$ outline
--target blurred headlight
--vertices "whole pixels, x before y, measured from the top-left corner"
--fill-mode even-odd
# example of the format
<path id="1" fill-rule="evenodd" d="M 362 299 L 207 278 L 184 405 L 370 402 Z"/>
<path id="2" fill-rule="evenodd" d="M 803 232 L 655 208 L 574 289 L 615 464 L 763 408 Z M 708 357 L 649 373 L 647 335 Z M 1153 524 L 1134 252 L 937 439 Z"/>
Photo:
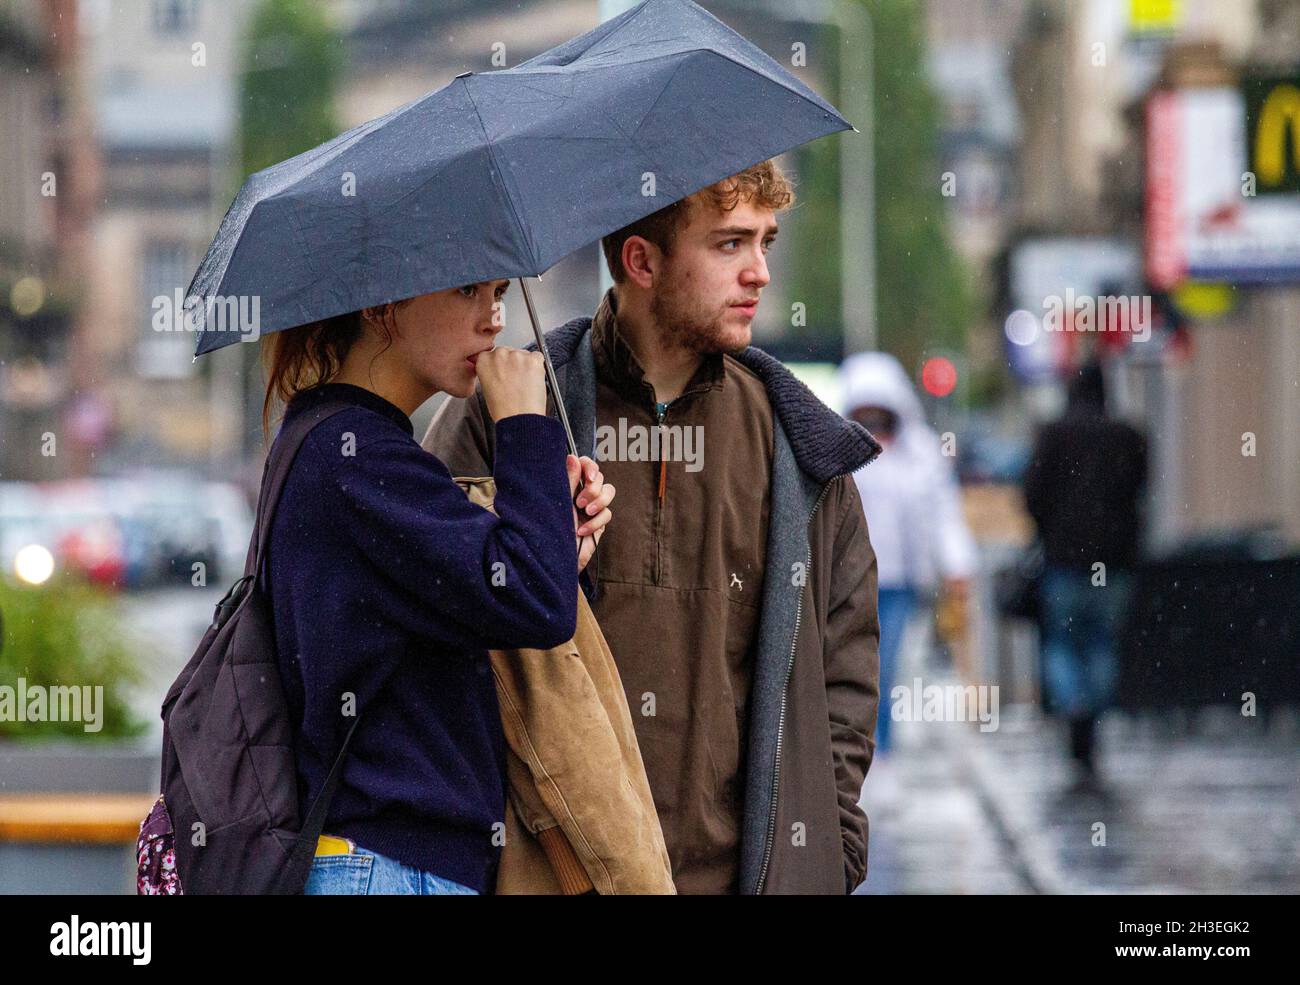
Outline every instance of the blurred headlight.
<path id="1" fill-rule="evenodd" d="M 39 544 L 30 544 L 23 547 L 16 552 L 14 560 L 14 570 L 19 579 L 34 585 L 40 585 L 50 578 L 54 568 L 54 557 L 47 548 Z"/>

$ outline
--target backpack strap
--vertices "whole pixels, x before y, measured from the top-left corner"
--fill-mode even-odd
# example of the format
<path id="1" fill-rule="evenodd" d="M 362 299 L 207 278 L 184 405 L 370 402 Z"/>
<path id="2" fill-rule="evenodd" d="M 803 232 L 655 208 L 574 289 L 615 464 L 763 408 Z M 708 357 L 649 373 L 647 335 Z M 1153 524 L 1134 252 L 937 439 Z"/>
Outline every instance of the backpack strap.
<path id="1" fill-rule="evenodd" d="M 260 490 L 254 527 L 246 559 L 244 576 L 260 575 L 262 561 L 266 558 L 274 513 L 291 467 L 303 442 L 314 427 L 335 414 L 356 405 L 345 401 L 317 399 L 310 407 L 295 415 L 293 419 L 283 424 L 266 458 Z"/>
<path id="2" fill-rule="evenodd" d="M 293 894 L 301 893 L 325 823 L 328 810 L 341 777 L 343 760 L 359 721 L 359 715 L 353 721 L 322 787 L 309 809 L 290 857 L 283 870 L 287 892 Z"/>
<path id="3" fill-rule="evenodd" d="M 245 566 L 245 578 L 258 579 L 266 557 L 274 515 L 290 469 L 303 442 L 314 427 L 335 414 L 356 405 L 347 401 L 316 399 L 312 405 L 298 413 L 282 426 L 266 459 L 259 496 L 256 518 Z M 320 791 L 309 809 L 288 861 L 282 870 L 281 892 L 300 894 L 325 821 L 328 809 L 341 777 L 343 761 L 359 721 L 359 715 L 353 721 Z"/>

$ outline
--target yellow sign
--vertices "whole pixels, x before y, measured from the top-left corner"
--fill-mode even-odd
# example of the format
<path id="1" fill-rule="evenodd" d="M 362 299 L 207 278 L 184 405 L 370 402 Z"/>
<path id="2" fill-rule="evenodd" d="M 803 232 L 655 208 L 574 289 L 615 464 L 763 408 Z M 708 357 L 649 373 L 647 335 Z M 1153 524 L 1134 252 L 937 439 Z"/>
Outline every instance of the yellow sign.
<path id="1" fill-rule="evenodd" d="M 1236 298 L 1235 288 L 1231 284 L 1184 280 L 1170 291 L 1172 303 L 1185 315 L 1194 318 L 1211 318 L 1223 315 L 1233 308 Z"/>
<path id="2" fill-rule="evenodd" d="M 1290 128 L 1292 155 L 1296 168 L 1300 170 L 1300 88 L 1292 84 L 1281 84 L 1274 87 L 1264 99 L 1255 133 L 1254 156 L 1258 181 L 1265 186 L 1276 186 L 1282 184 L 1287 173 L 1287 128 Z"/>
<path id="3" fill-rule="evenodd" d="M 1173 33 L 1181 21 L 1182 0 L 1129 0 L 1129 26 L 1132 33 L 1141 34 Z"/>

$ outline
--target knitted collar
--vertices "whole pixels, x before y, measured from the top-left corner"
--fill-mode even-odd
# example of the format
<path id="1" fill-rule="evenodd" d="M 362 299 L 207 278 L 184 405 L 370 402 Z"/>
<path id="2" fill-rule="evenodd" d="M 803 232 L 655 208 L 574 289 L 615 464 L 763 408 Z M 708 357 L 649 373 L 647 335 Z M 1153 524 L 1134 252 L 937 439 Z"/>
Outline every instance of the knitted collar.
<path id="1" fill-rule="evenodd" d="M 760 349 L 750 346 L 733 356 L 763 382 L 772 406 L 785 432 L 801 470 L 814 480 L 823 484 L 840 475 L 851 473 L 873 461 L 880 454 L 881 446 L 864 427 L 843 417 L 825 405 L 779 361 Z M 585 317 L 572 320 L 546 334 L 547 348 L 557 371 L 573 358 L 580 342 L 588 336 L 594 320 Z"/>

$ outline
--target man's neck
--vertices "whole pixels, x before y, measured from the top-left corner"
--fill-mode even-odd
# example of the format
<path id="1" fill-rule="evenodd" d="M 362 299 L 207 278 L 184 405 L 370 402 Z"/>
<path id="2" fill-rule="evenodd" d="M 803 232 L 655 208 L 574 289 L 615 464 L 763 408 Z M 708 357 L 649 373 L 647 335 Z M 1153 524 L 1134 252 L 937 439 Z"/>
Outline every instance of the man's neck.
<path id="1" fill-rule="evenodd" d="M 647 305 L 638 304 L 625 297 L 619 299 L 617 310 L 618 331 L 634 354 L 643 371 L 645 380 L 653 387 L 656 401 L 666 403 L 679 397 L 698 369 L 704 358 L 699 352 L 663 345 L 664 333 L 649 311 Z"/>

